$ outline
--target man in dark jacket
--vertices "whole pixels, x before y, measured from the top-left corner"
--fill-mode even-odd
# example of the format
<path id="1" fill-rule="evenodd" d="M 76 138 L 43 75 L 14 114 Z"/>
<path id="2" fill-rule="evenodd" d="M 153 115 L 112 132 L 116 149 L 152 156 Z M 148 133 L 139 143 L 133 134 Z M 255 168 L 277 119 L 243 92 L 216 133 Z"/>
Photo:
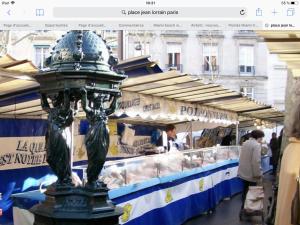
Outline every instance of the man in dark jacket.
<path id="1" fill-rule="evenodd" d="M 273 167 L 273 173 L 275 176 L 277 169 L 278 160 L 279 154 L 279 143 L 277 138 L 277 134 L 275 132 L 273 133 L 272 134 L 272 138 L 271 138 L 269 146 L 270 146 L 272 153 L 271 164 Z"/>

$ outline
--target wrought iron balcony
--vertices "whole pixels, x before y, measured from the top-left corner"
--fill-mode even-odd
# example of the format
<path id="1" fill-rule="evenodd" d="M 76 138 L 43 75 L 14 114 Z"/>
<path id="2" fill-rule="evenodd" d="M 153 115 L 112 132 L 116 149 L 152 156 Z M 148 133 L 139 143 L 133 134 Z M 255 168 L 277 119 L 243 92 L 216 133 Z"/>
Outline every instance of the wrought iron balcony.
<path id="1" fill-rule="evenodd" d="M 252 30 L 239 30 L 235 32 L 234 37 L 239 38 L 256 38 L 258 37 L 256 33 Z"/>
<path id="2" fill-rule="evenodd" d="M 161 34 L 162 36 L 177 37 L 188 37 L 188 35 L 187 31 L 177 30 L 164 30 L 166 31 L 162 31 Z"/>
<path id="3" fill-rule="evenodd" d="M 183 65 L 181 64 L 166 64 L 166 69 L 169 70 L 176 70 L 182 72 L 183 72 Z"/>
<path id="4" fill-rule="evenodd" d="M 210 66 L 206 65 L 202 65 L 202 73 L 205 74 L 211 74 L 209 73 L 219 74 L 219 65 L 212 65 Z"/>
<path id="5" fill-rule="evenodd" d="M 198 32 L 198 37 L 220 37 L 220 38 L 224 37 L 224 35 L 223 31 L 219 30 L 203 30 Z"/>

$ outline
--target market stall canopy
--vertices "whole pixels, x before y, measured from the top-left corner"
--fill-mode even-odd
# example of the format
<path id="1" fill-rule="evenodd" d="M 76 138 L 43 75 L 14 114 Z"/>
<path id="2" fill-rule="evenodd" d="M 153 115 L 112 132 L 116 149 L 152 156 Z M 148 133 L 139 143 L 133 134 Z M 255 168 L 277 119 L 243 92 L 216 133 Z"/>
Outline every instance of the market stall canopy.
<path id="1" fill-rule="evenodd" d="M 0 99 L 4 99 L 10 95 L 13 91 L 14 93 L 21 92 L 25 90 L 29 90 L 35 88 L 39 86 L 36 82 L 33 76 L 38 70 L 29 60 L 16 60 L 8 54 L 0 57 Z"/>
<path id="2" fill-rule="evenodd" d="M 115 69 L 122 71 L 124 71 L 127 76 L 130 77 L 144 76 L 146 75 L 163 72 L 156 62 L 150 60 L 150 56 L 148 55 L 143 55 L 145 56 L 141 56 L 132 58 L 122 61 L 121 60 L 117 66 L 115 66 Z"/>
<path id="3" fill-rule="evenodd" d="M 248 98 L 237 92 L 225 88 L 220 85 L 211 83 L 206 83 L 201 79 L 195 76 L 191 76 L 186 74 L 180 74 L 176 71 L 170 71 L 165 73 L 150 75 L 146 77 L 130 78 L 125 81 L 122 86 L 122 90 L 125 91 L 170 99 L 177 101 L 201 105 L 238 114 L 242 118 L 246 120 L 246 118 L 255 118 L 269 121 L 279 123 L 283 121 L 284 113 L 269 105 L 264 104 Z"/>
<path id="4" fill-rule="evenodd" d="M 271 53 L 278 54 L 278 55 L 281 60 L 286 62 L 288 67 L 292 72 L 295 77 L 299 77 L 300 75 L 300 31 L 257 31 L 258 35 L 262 37 L 263 37 L 263 41 L 266 42 L 269 49 Z"/>
<path id="5" fill-rule="evenodd" d="M 270 106 L 258 102 L 242 96 L 240 93 L 227 89 L 217 84 L 211 83 L 206 83 L 198 77 L 180 73 L 176 71 L 168 71 L 168 72 L 152 74 L 145 76 L 127 79 L 121 87 L 123 95 L 115 114 L 123 120 L 140 122 L 149 120 L 158 124 L 177 123 L 194 120 L 198 120 L 202 122 L 211 122 L 227 124 L 233 123 L 237 121 L 239 115 L 241 120 L 245 119 L 254 118 L 278 123 L 283 120 L 283 113 Z M 4 65 L 24 66 L 21 71 L 19 70 L 8 71 L 8 67 L 3 68 L 0 76 L 3 81 L 4 88 L 0 90 L 0 117 L 27 118 L 46 118 L 46 113 L 40 108 L 40 102 L 38 92 L 38 84 L 33 80 L 32 72 L 37 70 L 30 62 L 22 60 L 23 64 L 9 56 L 3 56 L 0 61 Z M 13 82 L 19 82 L 18 86 L 13 84 L 5 83 L 5 80 Z M 6 78 L 4 75 L 10 72 L 11 77 Z M 25 75 L 26 79 L 20 79 Z M 125 115 L 129 117 L 121 118 Z"/>

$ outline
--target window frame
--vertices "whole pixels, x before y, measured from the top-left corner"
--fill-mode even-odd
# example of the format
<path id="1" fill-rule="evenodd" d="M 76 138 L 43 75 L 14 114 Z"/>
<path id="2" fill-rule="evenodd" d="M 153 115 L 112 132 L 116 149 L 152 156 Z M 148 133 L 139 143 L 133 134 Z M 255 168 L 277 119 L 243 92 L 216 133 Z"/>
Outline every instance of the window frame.
<path id="1" fill-rule="evenodd" d="M 47 57 L 47 53 L 48 55 L 50 51 L 50 45 L 44 44 L 35 44 L 34 46 L 33 44 L 34 50 L 34 61 L 36 66 L 41 69 L 45 68 L 45 61 Z M 41 67 L 39 64 L 38 66 L 37 59 L 37 49 L 40 48 L 42 50 L 40 56 L 40 61 Z M 45 55 L 44 49 L 47 49 L 48 51 Z"/>
<path id="2" fill-rule="evenodd" d="M 217 43 L 203 43 L 202 46 L 202 58 L 203 72 L 206 73 L 214 72 L 218 72 L 219 60 L 219 44 Z M 210 54 L 206 54 L 205 48 L 213 48 L 211 47 L 216 48 L 210 52 L 215 52 L 216 54 L 214 55 Z M 210 63 L 214 61 L 215 61 L 215 63 L 214 65 Z M 205 58 L 207 58 L 208 56 L 208 63 Z M 208 70 L 206 70 L 207 66 L 205 65 L 208 65 Z M 212 58 L 215 57 L 215 59 Z"/>
<path id="3" fill-rule="evenodd" d="M 242 95 L 249 98 L 254 99 L 255 89 L 253 86 L 240 86 L 240 91 Z M 252 91 L 247 90 L 249 89 Z"/>
<path id="4" fill-rule="evenodd" d="M 182 43 L 174 43 L 170 42 L 172 43 L 167 43 L 167 62 L 166 67 L 169 69 L 175 69 L 179 71 L 183 70 L 182 69 Z M 176 49 L 178 50 L 175 50 Z"/>
<path id="5" fill-rule="evenodd" d="M 254 62 L 255 56 L 255 45 L 251 44 L 240 44 L 239 46 L 238 63 L 239 74 L 242 75 L 255 75 L 255 60 Z M 244 53 L 245 55 L 243 60 L 241 59 L 242 57 L 242 48 L 246 48 L 250 49 L 251 47 L 252 58 L 251 60 L 247 59 L 247 57 L 246 55 L 250 52 L 246 52 Z M 247 61 L 252 61 L 252 63 L 248 63 Z M 241 61 L 245 61 L 245 64 L 244 62 L 242 63 Z"/>

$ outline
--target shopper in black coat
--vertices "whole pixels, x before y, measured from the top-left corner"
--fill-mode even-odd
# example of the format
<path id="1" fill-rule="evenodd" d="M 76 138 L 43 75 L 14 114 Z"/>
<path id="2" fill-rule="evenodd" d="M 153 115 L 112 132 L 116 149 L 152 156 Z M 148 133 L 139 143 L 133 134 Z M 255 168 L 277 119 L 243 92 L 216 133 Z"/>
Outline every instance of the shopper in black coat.
<path id="1" fill-rule="evenodd" d="M 277 170 L 277 166 L 279 157 L 279 142 L 277 138 L 277 134 L 275 132 L 273 133 L 272 134 L 272 138 L 271 138 L 269 146 L 270 146 L 272 153 L 271 164 L 273 167 L 273 174 L 275 175 Z"/>

